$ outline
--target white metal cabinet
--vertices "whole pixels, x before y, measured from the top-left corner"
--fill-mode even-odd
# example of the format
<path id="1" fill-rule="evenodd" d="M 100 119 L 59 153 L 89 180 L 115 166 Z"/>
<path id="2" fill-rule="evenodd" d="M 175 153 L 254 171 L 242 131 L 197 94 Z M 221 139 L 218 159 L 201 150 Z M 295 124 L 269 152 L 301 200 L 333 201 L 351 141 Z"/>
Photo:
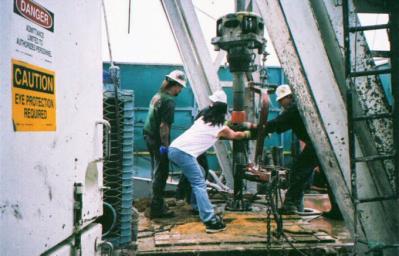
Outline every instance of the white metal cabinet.
<path id="1" fill-rule="evenodd" d="M 2 255 L 38 255 L 46 251 L 72 235 L 74 226 L 74 183 L 83 183 L 83 225 L 87 225 L 97 216 L 102 215 L 102 162 L 93 162 L 102 156 L 102 127 L 94 124 L 102 118 L 102 87 L 101 32 L 101 2 L 95 0 L 79 1 L 12 0 L 0 2 L 1 11 L 0 22 L 2 29 L 0 36 L 0 212 L 0 249 Z"/>

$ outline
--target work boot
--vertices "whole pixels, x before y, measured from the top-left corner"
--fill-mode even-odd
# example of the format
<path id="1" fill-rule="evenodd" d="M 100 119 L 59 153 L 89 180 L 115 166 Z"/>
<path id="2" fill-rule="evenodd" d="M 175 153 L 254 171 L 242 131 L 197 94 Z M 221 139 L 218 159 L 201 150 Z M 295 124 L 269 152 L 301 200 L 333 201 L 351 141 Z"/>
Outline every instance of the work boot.
<path id="1" fill-rule="evenodd" d="M 199 214 L 199 210 L 195 209 L 191 209 L 190 212 L 192 215 L 198 216 Z"/>
<path id="2" fill-rule="evenodd" d="M 323 212 L 322 215 L 323 217 L 334 220 L 343 220 L 343 217 L 340 211 L 338 210 L 331 210 L 327 212 Z"/>
<path id="3" fill-rule="evenodd" d="M 157 210 L 151 209 L 150 212 L 150 217 L 151 219 L 158 218 L 171 218 L 175 216 L 175 213 L 172 211 L 166 208 L 161 209 L 163 210 Z"/>
<path id="4" fill-rule="evenodd" d="M 298 207 L 293 204 L 289 202 L 288 204 L 286 201 L 282 207 L 278 209 L 279 214 L 284 215 L 293 215 L 298 213 Z"/>
<path id="5" fill-rule="evenodd" d="M 209 233 L 213 233 L 220 232 L 226 229 L 226 225 L 224 224 L 223 220 L 220 216 L 216 215 L 211 220 L 204 223 L 206 227 L 206 232 Z"/>
<path id="6" fill-rule="evenodd" d="M 175 216 L 174 212 L 168 209 L 163 200 L 154 200 L 151 202 L 150 213 L 150 217 L 151 219 L 158 218 L 170 218 Z"/>

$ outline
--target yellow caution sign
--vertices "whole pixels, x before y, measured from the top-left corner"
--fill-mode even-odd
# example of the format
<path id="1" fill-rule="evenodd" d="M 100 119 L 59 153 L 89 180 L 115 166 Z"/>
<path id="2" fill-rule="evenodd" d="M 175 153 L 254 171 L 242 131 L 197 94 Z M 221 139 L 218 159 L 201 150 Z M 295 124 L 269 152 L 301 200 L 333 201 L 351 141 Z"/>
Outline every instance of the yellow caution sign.
<path id="1" fill-rule="evenodd" d="M 12 59 L 12 106 L 14 131 L 56 131 L 56 95 L 55 74 L 54 72 L 25 62 Z"/>

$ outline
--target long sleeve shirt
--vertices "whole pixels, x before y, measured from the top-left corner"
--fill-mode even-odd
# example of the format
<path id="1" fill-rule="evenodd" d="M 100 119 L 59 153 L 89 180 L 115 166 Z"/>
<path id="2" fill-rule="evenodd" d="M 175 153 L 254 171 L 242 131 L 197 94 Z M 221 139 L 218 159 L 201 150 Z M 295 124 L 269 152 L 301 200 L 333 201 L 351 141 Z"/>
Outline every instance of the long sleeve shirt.
<path id="1" fill-rule="evenodd" d="M 307 144 L 311 145 L 311 141 L 309 136 L 307 132 L 303 121 L 301 117 L 298 109 L 295 103 L 293 103 L 279 115 L 275 118 L 269 121 L 266 127 L 266 132 L 269 133 L 277 132 L 278 133 L 282 133 L 288 130 L 292 129 L 293 133 L 301 140 Z"/>

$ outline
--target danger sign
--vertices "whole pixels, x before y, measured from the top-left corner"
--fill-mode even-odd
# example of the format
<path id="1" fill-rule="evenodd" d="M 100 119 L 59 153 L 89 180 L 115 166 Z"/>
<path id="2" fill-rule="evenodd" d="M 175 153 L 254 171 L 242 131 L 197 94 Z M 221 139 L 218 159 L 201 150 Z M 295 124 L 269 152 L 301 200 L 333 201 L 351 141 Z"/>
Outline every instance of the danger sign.
<path id="1" fill-rule="evenodd" d="M 15 131 L 56 131 L 56 121 L 55 72 L 24 62 L 17 60 L 12 60 L 12 95 L 13 125 Z"/>
<path id="2" fill-rule="evenodd" d="M 32 22 L 52 32 L 54 31 L 54 14 L 46 8 L 31 0 L 14 0 L 14 12 Z"/>

